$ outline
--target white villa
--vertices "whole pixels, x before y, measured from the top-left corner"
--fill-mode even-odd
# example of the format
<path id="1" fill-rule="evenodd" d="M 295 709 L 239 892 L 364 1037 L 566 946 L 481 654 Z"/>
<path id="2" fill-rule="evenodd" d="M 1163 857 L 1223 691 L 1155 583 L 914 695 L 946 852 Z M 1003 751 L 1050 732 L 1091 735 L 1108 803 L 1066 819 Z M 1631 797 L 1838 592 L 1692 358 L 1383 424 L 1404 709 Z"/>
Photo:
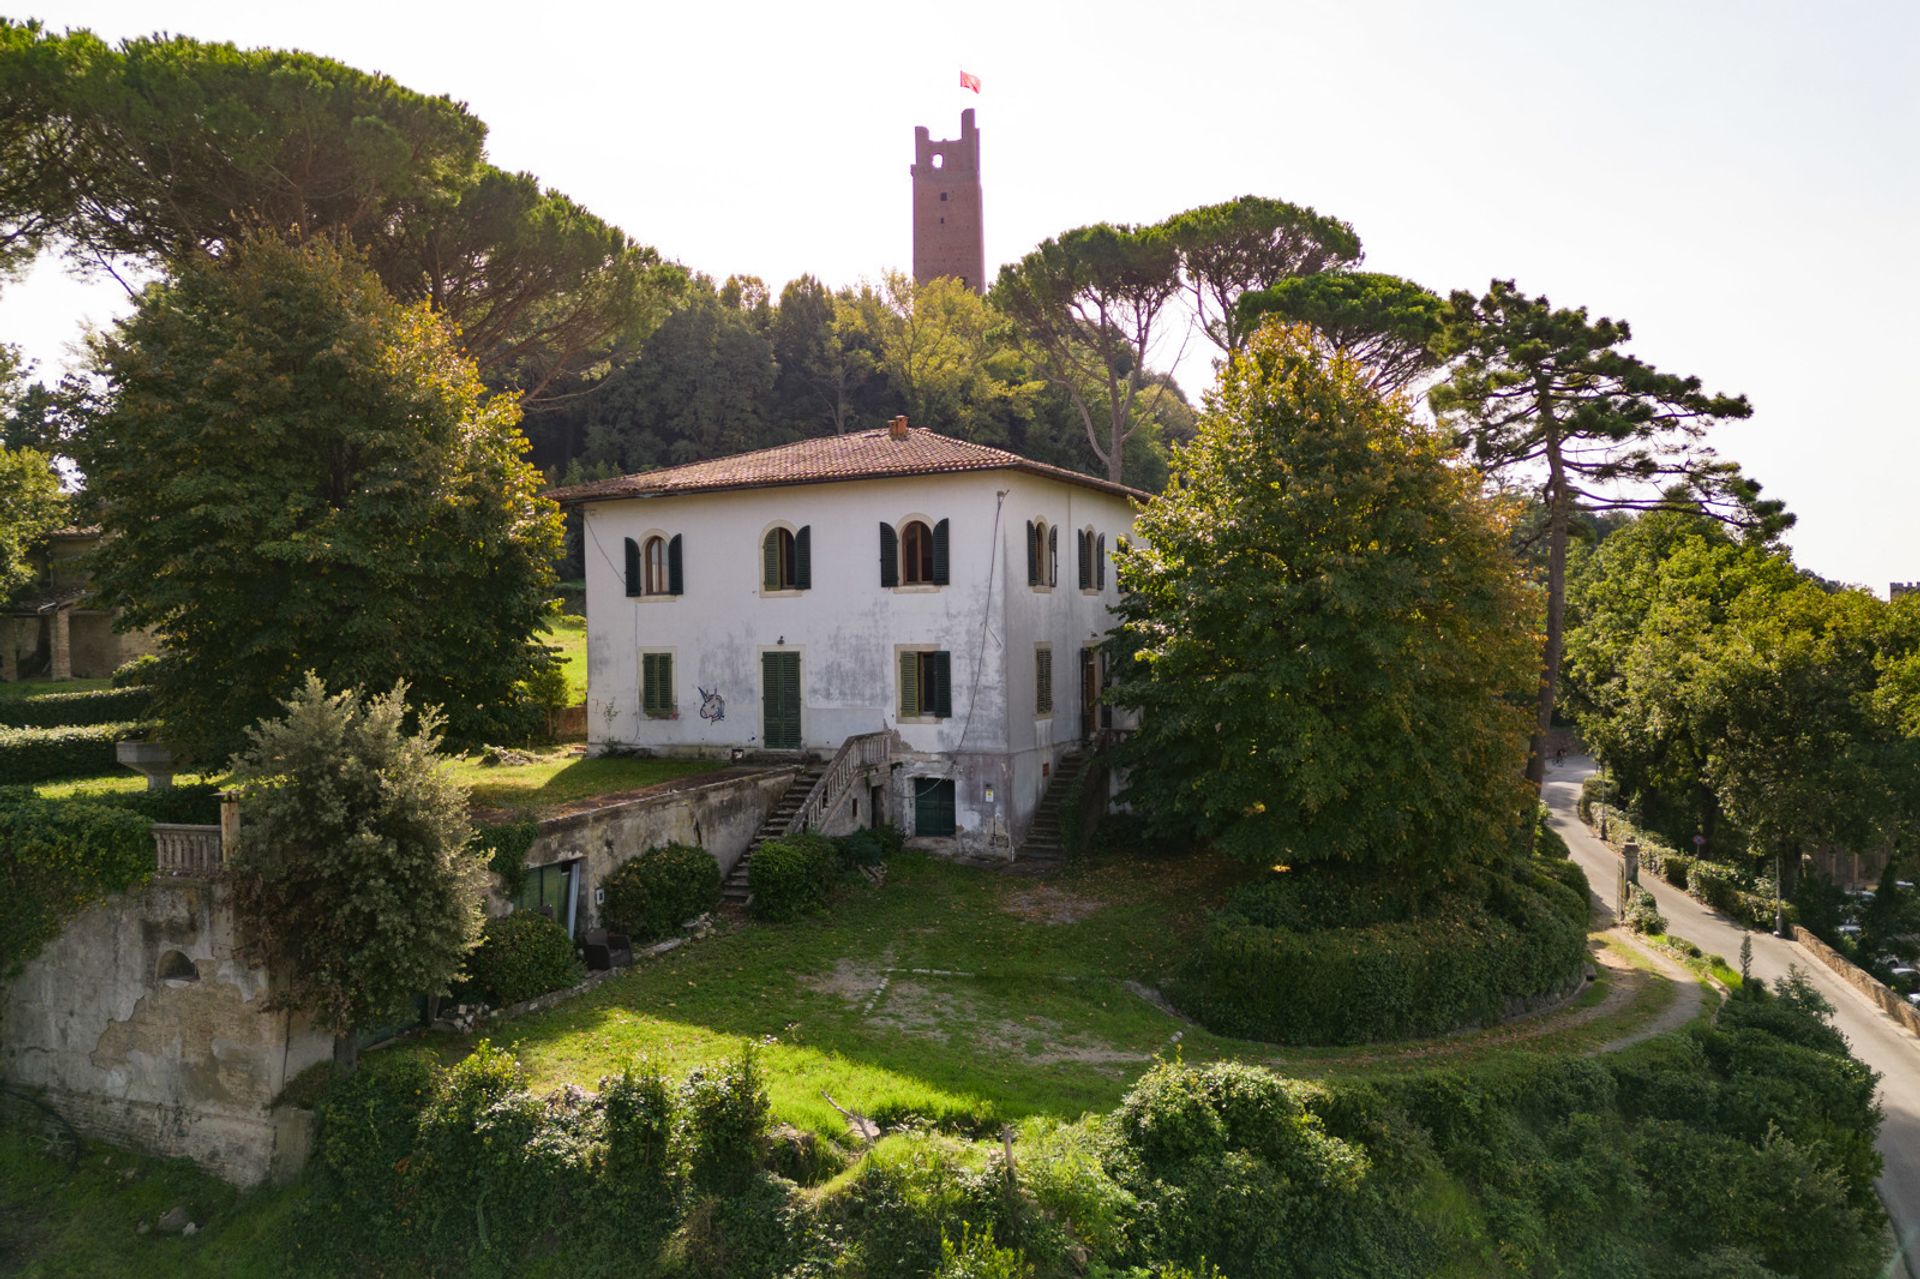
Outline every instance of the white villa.
<path id="1" fill-rule="evenodd" d="M 1117 596 L 1110 559 L 1145 493 L 918 428 L 899 418 L 886 428 L 825 438 L 563 489 L 555 497 L 582 508 L 588 608 L 589 740 L 592 753 L 624 748 L 721 757 L 768 753 L 833 757 L 855 738 L 868 756 L 860 784 L 836 802 L 839 827 L 891 819 L 920 841 L 962 852 L 1009 854 L 1019 846 L 1062 755 L 1077 751 L 1103 727 L 1101 652 Z"/>

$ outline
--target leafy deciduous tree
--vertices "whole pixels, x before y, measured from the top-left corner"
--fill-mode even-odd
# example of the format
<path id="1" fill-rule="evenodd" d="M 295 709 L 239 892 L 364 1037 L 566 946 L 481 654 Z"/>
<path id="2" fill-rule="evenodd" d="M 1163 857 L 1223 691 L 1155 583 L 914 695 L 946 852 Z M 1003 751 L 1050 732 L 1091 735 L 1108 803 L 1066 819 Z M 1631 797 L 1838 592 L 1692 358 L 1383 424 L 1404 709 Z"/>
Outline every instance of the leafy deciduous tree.
<path id="1" fill-rule="evenodd" d="M 1236 856 L 1264 863 L 1372 865 L 1443 876 L 1458 862 L 1485 862 L 1504 850 L 1526 802 L 1518 772 L 1526 715 L 1507 699 L 1525 686 L 1535 654 L 1529 594 L 1506 545 L 1506 517 L 1440 436 L 1366 388 L 1364 372 L 1347 359 L 1325 360 L 1304 329 L 1275 326 L 1256 334 L 1210 396 L 1194 441 L 1178 453 L 1170 491 L 1147 507 L 1116 567 L 1122 594 L 1114 703 L 1140 711 L 1141 725 L 1122 750 L 1135 810 L 1171 824 L 1185 823 Z"/>
<path id="2" fill-rule="evenodd" d="M 93 567 L 97 591 L 130 625 L 156 628 L 168 646 L 153 687 L 170 742 L 185 754 L 216 760 L 312 670 L 338 686 L 384 687 L 404 678 L 421 701 L 445 707 L 451 732 L 463 742 L 515 730 L 520 683 L 552 658 L 533 640 L 546 615 L 561 519 L 525 460 L 514 396 L 487 396 L 473 367 L 425 304 L 399 305 L 351 253 L 318 241 L 296 246 L 268 238 L 244 242 L 219 262 L 201 261 L 143 294 L 138 310 L 95 348 L 104 387 L 73 452 L 88 477 L 88 503 L 111 540 Z"/>
<path id="3" fill-rule="evenodd" d="M 35 450 L 0 447 L 0 600 L 32 581 L 35 573 L 30 554 L 36 543 L 65 522 L 67 501 L 49 458 Z"/>
<path id="4" fill-rule="evenodd" d="M 284 715 L 249 729 L 247 748 L 233 760 L 231 780 L 240 793 L 242 821 L 238 846 L 228 864 L 243 940 L 267 961 L 277 980 L 276 1004 L 307 1012 L 336 1035 L 335 1065 L 352 1070 L 355 1034 L 404 1010 L 417 993 L 445 993 L 481 932 L 488 852 L 472 845 L 466 793 L 437 759 L 439 715 L 431 709 L 420 711 L 418 731 L 409 732 L 405 685 L 370 698 L 352 690 L 331 695 L 311 673 L 284 704 Z"/>

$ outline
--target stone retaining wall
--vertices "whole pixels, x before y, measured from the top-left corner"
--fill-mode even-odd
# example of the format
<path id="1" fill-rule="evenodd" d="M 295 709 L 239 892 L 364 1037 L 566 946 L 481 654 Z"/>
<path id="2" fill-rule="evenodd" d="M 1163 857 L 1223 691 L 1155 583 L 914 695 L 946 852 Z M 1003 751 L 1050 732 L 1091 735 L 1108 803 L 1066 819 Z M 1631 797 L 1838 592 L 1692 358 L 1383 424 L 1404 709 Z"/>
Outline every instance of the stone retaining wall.
<path id="1" fill-rule="evenodd" d="M 1897 994 L 1804 928 L 1793 926 L 1792 931 L 1794 939 L 1836 974 L 1879 1006 L 1891 1017 L 1911 1033 L 1920 1035 L 1920 1011 Z"/>
<path id="2" fill-rule="evenodd" d="M 116 896 L 76 918 L 0 990 L 0 1079 L 38 1095 L 86 1135 L 164 1156 L 183 1156 L 241 1186 L 292 1170 L 304 1157 L 306 1136 L 296 1117 L 276 1112 L 271 1102 L 294 1074 L 330 1056 L 332 1039 L 293 1015 L 262 1009 L 270 987 L 266 971 L 236 955 L 234 918 L 225 888 L 214 881 L 173 876 Z"/>

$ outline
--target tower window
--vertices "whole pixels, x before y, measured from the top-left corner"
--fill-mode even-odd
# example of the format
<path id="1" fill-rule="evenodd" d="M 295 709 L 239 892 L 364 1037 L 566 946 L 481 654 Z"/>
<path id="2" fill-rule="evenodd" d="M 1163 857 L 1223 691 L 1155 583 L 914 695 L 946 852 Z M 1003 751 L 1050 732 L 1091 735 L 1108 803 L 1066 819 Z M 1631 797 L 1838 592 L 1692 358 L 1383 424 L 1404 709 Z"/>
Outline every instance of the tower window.
<path id="1" fill-rule="evenodd" d="M 940 202 L 947 202 L 949 199 L 949 193 L 943 190 L 939 195 Z"/>

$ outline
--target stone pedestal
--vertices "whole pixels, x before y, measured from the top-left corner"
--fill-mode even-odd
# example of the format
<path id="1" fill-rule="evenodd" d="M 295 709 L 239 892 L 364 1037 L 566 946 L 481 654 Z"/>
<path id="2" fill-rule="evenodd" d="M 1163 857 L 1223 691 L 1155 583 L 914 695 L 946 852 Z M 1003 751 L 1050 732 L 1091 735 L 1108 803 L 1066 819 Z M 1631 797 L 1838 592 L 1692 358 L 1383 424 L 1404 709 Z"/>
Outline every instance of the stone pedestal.
<path id="1" fill-rule="evenodd" d="M 175 768 L 170 749 L 158 742 L 135 741 L 118 741 L 115 746 L 116 760 L 122 765 L 146 776 L 149 791 L 170 789 Z"/>

